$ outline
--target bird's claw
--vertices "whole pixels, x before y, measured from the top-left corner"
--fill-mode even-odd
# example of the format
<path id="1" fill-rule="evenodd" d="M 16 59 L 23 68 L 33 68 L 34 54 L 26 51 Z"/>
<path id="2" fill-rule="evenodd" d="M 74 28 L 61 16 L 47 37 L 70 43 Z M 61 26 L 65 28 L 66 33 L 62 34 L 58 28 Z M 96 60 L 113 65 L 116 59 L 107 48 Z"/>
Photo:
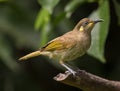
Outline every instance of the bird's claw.
<path id="1" fill-rule="evenodd" d="M 65 72 L 69 72 L 75 77 L 77 72 L 73 70 L 69 70 Z"/>

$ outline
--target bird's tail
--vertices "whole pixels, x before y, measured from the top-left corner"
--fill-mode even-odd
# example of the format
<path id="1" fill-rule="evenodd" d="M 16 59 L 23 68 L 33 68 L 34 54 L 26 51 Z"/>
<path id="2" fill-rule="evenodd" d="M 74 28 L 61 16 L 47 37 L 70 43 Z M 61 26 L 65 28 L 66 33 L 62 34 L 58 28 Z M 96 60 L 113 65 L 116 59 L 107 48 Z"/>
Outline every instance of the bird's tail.
<path id="1" fill-rule="evenodd" d="M 41 55 L 41 52 L 40 51 L 37 51 L 33 52 L 24 56 L 18 59 L 21 60 L 26 60 L 30 58 L 35 57 Z"/>

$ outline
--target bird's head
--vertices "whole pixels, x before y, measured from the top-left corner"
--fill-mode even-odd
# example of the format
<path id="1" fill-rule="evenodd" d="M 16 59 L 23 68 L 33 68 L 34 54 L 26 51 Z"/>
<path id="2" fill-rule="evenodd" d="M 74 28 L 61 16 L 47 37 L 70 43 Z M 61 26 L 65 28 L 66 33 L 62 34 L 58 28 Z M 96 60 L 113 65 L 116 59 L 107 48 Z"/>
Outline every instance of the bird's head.
<path id="1" fill-rule="evenodd" d="M 103 20 L 102 19 L 92 20 L 88 18 L 83 18 L 85 19 L 80 20 L 76 26 L 75 25 L 75 30 L 79 30 L 81 32 L 86 31 L 87 32 L 91 32 L 91 31 L 95 25 L 95 24 L 99 22 L 103 22 Z"/>

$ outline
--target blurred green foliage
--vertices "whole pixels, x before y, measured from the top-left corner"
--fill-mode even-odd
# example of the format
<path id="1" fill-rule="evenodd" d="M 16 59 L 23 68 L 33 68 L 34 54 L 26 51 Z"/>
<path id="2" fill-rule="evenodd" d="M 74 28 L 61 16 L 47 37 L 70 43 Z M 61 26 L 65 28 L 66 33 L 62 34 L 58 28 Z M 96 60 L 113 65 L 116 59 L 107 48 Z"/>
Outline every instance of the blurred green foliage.
<path id="1" fill-rule="evenodd" d="M 18 62 L 18 58 L 28 53 L 36 50 L 50 40 L 67 32 L 73 29 L 73 28 L 78 21 L 85 17 L 89 17 L 92 19 L 96 19 L 100 18 L 104 20 L 104 22 L 96 25 L 92 33 L 92 45 L 87 54 L 81 58 L 76 59 L 75 64 L 81 69 L 83 69 L 95 74 L 108 78 L 115 80 L 120 80 L 120 59 L 119 55 L 120 47 L 120 42 L 119 44 L 120 38 L 119 36 L 120 32 L 120 4 L 119 0 L 0 0 L 0 73 L 1 71 L 0 80 L 0 91 L 45 91 L 52 90 L 56 91 L 60 90 L 65 91 L 79 90 L 72 87 L 67 86 L 63 84 L 56 82 L 51 78 L 61 71 L 60 70 L 51 65 L 52 60 L 48 59 L 45 57 L 37 57 L 25 62 Z M 102 62 L 106 62 L 103 65 Z M 58 66 L 60 65 L 55 65 Z"/>
<path id="2" fill-rule="evenodd" d="M 101 2 L 99 8 L 91 13 L 90 17 L 93 18 L 93 19 L 98 17 L 99 18 L 104 20 L 105 21 L 101 24 L 97 25 L 96 26 L 93 31 L 92 34 L 93 38 L 92 36 L 92 44 L 90 50 L 89 49 L 88 53 L 97 58 L 101 60 L 101 62 L 105 62 L 104 53 L 104 49 L 106 38 L 108 33 L 109 25 L 110 17 L 109 6 L 109 2 L 106 0 L 107 1 L 103 1 L 102 4 Z"/>

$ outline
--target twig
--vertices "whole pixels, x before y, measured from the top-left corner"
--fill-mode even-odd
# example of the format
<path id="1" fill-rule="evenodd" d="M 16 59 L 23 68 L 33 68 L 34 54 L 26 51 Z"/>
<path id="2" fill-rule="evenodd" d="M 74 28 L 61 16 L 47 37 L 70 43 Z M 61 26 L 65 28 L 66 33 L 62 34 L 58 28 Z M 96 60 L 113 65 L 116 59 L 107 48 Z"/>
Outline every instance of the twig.
<path id="1" fill-rule="evenodd" d="M 68 71 L 63 74 L 64 73 L 60 73 L 55 77 L 53 78 L 57 81 L 59 81 L 65 84 L 79 88 L 83 90 L 84 91 L 120 91 L 120 82 L 116 81 L 113 81 L 102 78 L 92 74 L 86 72 L 82 70 L 78 70 L 75 72 L 77 72 L 75 76 L 74 76 L 69 72 Z"/>

